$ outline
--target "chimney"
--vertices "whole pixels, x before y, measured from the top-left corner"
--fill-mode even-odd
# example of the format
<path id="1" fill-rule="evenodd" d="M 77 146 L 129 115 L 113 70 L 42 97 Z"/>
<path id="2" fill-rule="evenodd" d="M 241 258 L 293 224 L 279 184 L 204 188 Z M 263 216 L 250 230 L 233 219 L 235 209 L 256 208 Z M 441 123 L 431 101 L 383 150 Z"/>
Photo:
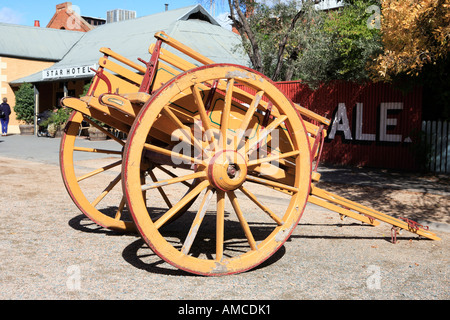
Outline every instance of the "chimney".
<path id="1" fill-rule="evenodd" d="M 65 3 L 58 4 L 57 3 L 56 8 L 57 12 L 59 10 L 67 9 L 71 7 L 72 5 L 72 3 L 70 2 L 63 2 Z"/>
<path id="2" fill-rule="evenodd" d="M 39 20 L 35 20 L 34 22 L 34 26 L 36 27 L 40 27 L 40 21 Z"/>
<path id="3" fill-rule="evenodd" d="M 169 4 L 165 4 L 165 11 L 168 11 Z"/>

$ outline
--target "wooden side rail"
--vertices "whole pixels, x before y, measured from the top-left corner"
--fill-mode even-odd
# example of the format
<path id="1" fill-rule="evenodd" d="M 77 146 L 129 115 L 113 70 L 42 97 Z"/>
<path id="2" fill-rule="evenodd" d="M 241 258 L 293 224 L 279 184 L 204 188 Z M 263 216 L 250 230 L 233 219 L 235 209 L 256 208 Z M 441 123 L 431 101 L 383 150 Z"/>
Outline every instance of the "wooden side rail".
<path id="1" fill-rule="evenodd" d="M 123 93 L 138 92 L 140 84 L 143 80 L 143 76 L 124 67 L 116 63 L 109 58 L 113 57 L 105 54 L 104 57 L 100 58 L 98 62 L 100 67 L 96 71 L 96 75 L 88 92 L 87 96 L 95 96 L 97 97 L 105 93 L 114 93 L 119 94 Z M 126 58 L 118 58 L 122 60 Z"/>
<path id="2" fill-rule="evenodd" d="M 147 68 L 134 62 L 124 57 L 108 48 L 103 47 L 98 51 L 103 52 L 105 56 L 110 57 L 111 57 L 132 68 L 136 70 L 141 73 L 145 73 Z"/>
<path id="3" fill-rule="evenodd" d="M 109 70 L 134 83 L 138 85 L 142 84 L 143 76 L 139 74 L 116 63 L 110 59 L 105 58 L 101 58 L 99 61 L 99 65 L 104 68 Z"/>
<path id="4" fill-rule="evenodd" d="M 376 220 L 382 221 L 393 226 L 393 228 L 399 228 L 433 240 L 440 240 L 440 238 L 434 233 L 420 226 L 414 226 L 406 221 L 387 215 L 365 206 L 342 197 L 318 188 L 313 184 L 311 188 L 311 195 L 307 201 L 330 210 L 353 218 L 362 222 L 374 225 L 378 225 L 380 223 Z"/>
<path id="5" fill-rule="evenodd" d="M 174 48 L 190 57 L 204 65 L 214 64 L 215 62 L 212 60 L 204 56 L 193 50 L 189 47 L 183 44 L 167 35 L 164 31 L 160 31 L 155 34 L 156 38 L 161 40 L 169 45 Z"/>

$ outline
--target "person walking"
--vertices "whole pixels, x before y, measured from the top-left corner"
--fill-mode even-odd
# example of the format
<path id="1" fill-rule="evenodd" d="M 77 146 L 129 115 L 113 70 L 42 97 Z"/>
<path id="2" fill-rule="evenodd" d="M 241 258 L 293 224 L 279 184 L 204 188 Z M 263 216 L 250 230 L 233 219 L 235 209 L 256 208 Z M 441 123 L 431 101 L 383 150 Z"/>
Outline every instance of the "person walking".
<path id="1" fill-rule="evenodd" d="M 8 103 L 7 102 L 7 97 L 3 98 L 3 102 L 4 103 L 0 104 L 0 119 L 2 131 L 2 136 L 6 136 L 7 134 L 8 129 L 9 117 L 11 113 L 11 109 Z"/>

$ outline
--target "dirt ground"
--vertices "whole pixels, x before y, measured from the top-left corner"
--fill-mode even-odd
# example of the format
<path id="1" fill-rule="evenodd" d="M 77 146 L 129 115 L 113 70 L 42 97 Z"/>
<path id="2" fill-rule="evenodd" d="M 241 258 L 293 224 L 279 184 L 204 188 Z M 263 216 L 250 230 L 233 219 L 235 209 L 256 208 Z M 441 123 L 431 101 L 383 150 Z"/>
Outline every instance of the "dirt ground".
<path id="1" fill-rule="evenodd" d="M 233 276 L 206 278 L 193 276 L 172 267 L 154 255 L 137 235 L 122 235 L 92 226 L 72 202 L 64 186 L 58 166 L 29 161 L 0 157 L 0 186 L 2 223 L 0 227 L 0 299 L 217 299 L 266 299 L 270 300 L 329 299 L 449 299 L 449 247 L 450 232 L 438 232 L 441 241 L 418 240 L 405 234 L 399 237 L 399 244 L 393 245 L 390 241 L 390 226 L 367 227 L 349 220 L 341 221 L 339 215 L 314 206 L 308 206 L 291 238 L 276 254 L 255 270 Z M 319 183 L 320 187 L 394 216 L 449 224 L 450 198 L 446 195 L 387 189 L 382 186 L 367 187 L 333 183 Z M 81 285 L 74 290 L 69 280 L 78 269 L 81 275 Z M 370 282 L 376 275 L 380 276 L 381 282 Z"/>

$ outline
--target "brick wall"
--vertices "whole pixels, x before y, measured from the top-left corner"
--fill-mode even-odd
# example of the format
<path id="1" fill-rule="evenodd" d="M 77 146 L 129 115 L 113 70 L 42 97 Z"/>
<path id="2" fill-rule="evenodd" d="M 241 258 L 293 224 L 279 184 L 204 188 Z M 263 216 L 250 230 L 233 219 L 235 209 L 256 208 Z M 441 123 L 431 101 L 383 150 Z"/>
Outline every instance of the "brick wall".
<path id="1" fill-rule="evenodd" d="M 66 2 L 61 4 L 56 5 L 56 11 L 54 15 L 48 24 L 47 28 L 62 29 L 74 31 L 88 32 L 94 28 L 82 18 L 76 11 L 71 2 Z"/>

